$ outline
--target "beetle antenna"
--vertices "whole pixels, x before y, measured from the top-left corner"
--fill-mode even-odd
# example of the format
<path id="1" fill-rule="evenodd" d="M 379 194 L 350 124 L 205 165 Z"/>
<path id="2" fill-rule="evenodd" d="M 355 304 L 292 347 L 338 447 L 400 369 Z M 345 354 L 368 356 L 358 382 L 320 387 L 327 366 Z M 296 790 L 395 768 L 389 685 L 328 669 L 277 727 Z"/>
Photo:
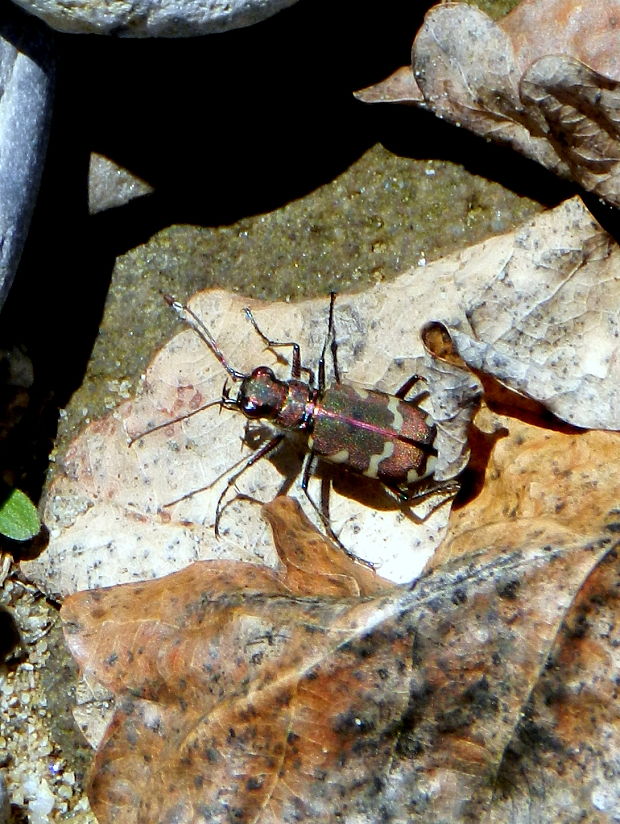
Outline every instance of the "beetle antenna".
<path id="1" fill-rule="evenodd" d="M 135 443 L 147 435 L 164 428 L 185 420 L 215 405 L 219 405 L 220 409 L 225 403 L 225 399 L 221 399 L 219 400 L 211 401 L 183 415 L 176 418 L 170 419 L 160 424 L 154 426 L 128 439 L 128 444 L 130 447 Z"/>
<path id="2" fill-rule="evenodd" d="M 188 307 L 168 294 L 163 294 L 164 299 L 167 303 L 187 325 L 195 331 L 212 352 L 231 377 L 236 380 L 242 380 L 247 376 L 231 367 L 209 331 L 200 318 Z"/>

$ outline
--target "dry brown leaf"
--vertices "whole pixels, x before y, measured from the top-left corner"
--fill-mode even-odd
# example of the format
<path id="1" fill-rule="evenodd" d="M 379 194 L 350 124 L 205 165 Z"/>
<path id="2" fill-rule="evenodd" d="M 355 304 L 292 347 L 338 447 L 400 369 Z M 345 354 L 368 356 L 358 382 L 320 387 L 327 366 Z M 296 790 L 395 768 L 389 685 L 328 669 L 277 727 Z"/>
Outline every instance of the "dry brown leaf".
<path id="1" fill-rule="evenodd" d="M 86 673 L 117 693 L 117 711 L 95 762 L 90 799 L 100 822 L 231 822 L 333 822 L 494 821 L 500 805 L 520 801 L 518 779 L 511 798 L 497 793 L 498 779 L 507 774 L 507 755 L 514 766 L 524 734 L 523 710 L 535 717 L 534 696 L 567 610 L 601 558 L 609 554 L 611 539 L 567 541 L 567 530 L 548 526 L 541 546 L 538 536 L 526 536 L 520 546 L 514 530 L 501 545 L 488 550 L 481 544 L 410 586 L 367 597 L 332 595 L 333 577 L 305 578 L 309 590 L 316 585 L 320 594 L 304 594 L 302 577 L 291 594 L 287 574 L 235 562 L 200 563 L 158 581 L 77 594 L 66 601 L 62 613 L 68 643 Z M 305 525 L 293 524 L 299 513 L 285 505 L 277 517 L 290 521 L 285 533 L 305 536 Z M 597 776 L 590 788 L 590 809 L 605 790 Z M 566 723 L 561 731 L 569 744 L 573 739 Z"/>
<path id="2" fill-rule="evenodd" d="M 570 541 L 580 536 L 601 534 L 612 510 L 620 503 L 620 432 L 582 431 L 568 427 L 550 427 L 542 421 L 529 422 L 502 414 L 492 413 L 488 408 L 480 411 L 475 424 L 484 432 L 499 433 L 490 455 L 475 503 L 453 512 L 446 538 L 431 560 L 433 567 L 457 556 L 466 555 L 482 541 L 489 546 L 506 541 L 506 532 L 513 533 L 519 542 L 526 530 L 542 534 L 550 523 L 554 531 L 561 525 Z"/>
<path id="3" fill-rule="evenodd" d="M 373 571 L 350 558 L 330 540 L 318 532 L 305 515 L 297 501 L 289 497 L 279 496 L 263 507 L 263 513 L 271 528 L 278 557 L 284 566 L 287 589 L 292 593 L 337 596 L 342 595 L 346 596 L 371 595 L 394 587 L 393 583 L 383 579 Z"/>
<path id="4" fill-rule="evenodd" d="M 578 591 L 555 639 L 546 664 L 523 710 L 523 715 L 507 747 L 497 777 L 495 793 L 486 822 L 527 821 L 534 802 L 538 821 L 547 822 L 579 820 L 612 823 L 620 803 L 620 772 L 616 767 L 620 750 L 620 711 L 617 676 L 620 665 L 620 644 L 617 629 L 620 604 L 620 562 L 614 550 L 593 571 Z M 620 432 L 577 431 L 567 427 L 547 428 L 536 422 L 512 418 L 483 409 L 475 421 L 485 431 L 501 433 L 491 452 L 480 494 L 473 503 L 452 514 L 447 539 L 432 560 L 434 566 L 464 558 L 481 543 L 507 547 L 529 538 L 543 544 L 560 529 L 567 543 L 589 534 L 607 535 L 613 539 L 620 531 L 620 512 L 618 508 Z M 519 581 L 514 584 L 511 597 L 518 598 Z"/>
<path id="5" fill-rule="evenodd" d="M 413 46 L 413 74 L 406 78 L 402 69 L 378 85 L 357 93 L 366 102 L 409 102 L 427 107 L 443 118 L 512 147 L 565 177 L 572 177 L 586 189 L 620 206 L 620 53 L 618 49 L 620 10 L 619 0 L 525 0 L 497 24 L 474 6 L 454 3 L 436 5 L 427 15 Z"/>
<path id="6" fill-rule="evenodd" d="M 620 666 L 620 646 L 617 628 L 620 611 L 620 565 L 617 553 L 612 551 L 584 582 L 564 620 L 507 749 L 498 772 L 492 806 L 485 821 L 496 823 L 529 820 L 533 803 L 540 822 L 572 821 L 612 822 L 620 806 L 620 773 L 616 766 L 620 749 L 620 711 L 617 676 Z M 561 529 L 567 543 L 589 534 L 616 536 L 620 529 L 618 494 L 620 487 L 620 432 L 585 432 L 566 427 L 544 427 L 540 421 L 519 420 L 483 408 L 475 420 L 484 431 L 498 433 L 478 496 L 472 504 L 452 513 L 448 536 L 432 560 L 434 566 L 466 557 L 481 543 L 507 547 L 530 537 L 544 545 L 548 534 Z"/>
<path id="7" fill-rule="evenodd" d="M 383 579 L 363 565 L 354 561 L 314 528 L 303 513 L 297 501 L 289 497 L 280 496 L 263 507 L 262 511 L 272 530 L 274 543 L 282 567 L 278 577 L 287 593 L 291 595 L 325 595 L 329 597 L 371 595 L 393 588 L 394 584 Z M 76 722 L 93 748 L 98 748 L 105 732 L 112 719 L 114 710 L 113 693 L 99 682 L 89 677 L 79 681 L 76 693 L 76 706 L 73 712 Z M 258 586 L 263 578 L 264 568 L 259 567 Z M 267 579 L 270 583 L 273 578 L 268 571 Z"/>
<path id="8" fill-rule="evenodd" d="M 559 417 L 583 427 L 620 428 L 620 277 L 620 250 L 576 198 L 507 235 L 496 237 L 357 296 L 339 296 L 335 306 L 341 368 L 346 380 L 393 391 L 414 371 L 428 376 L 433 416 L 438 424 L 438 444 L 445 478 L 457 473 L 466 460 L 468 425 L 480 389 L 468 371 L 425 354 L 419 330 L 431 320 L 444 322 L 467 362 L 541 402 Z M 64 460 L 64 470 L 50 490 L 44 516 L 51 538 L 47 552 L 22 568 L 44 591 L 61 593 L 160 576 L 200 559 L 227 558 L 277 564 L 272 541 L 253 504 L 238 500 L 223 513 L 221 542 L 212 534 L 215 504 L 236 459 L 251 453 L 241 451 L 244 422 L 241 414 L 212 408 L 144 437 L 129 449 L 126 438 L 222 396 L 223 370 L 192 330 L 186 330 L 172 340 L 149 367 L 141 395 L 106 418 L 89 426 L 70 448 Z M 449 507 L 442 506 L 420 525 L 370 481 L 332 475 L 335 485 L 330 496 L 332 523 L 347 549 L 377 564 L 381 575 L 397 581 L 412 580 L 422 569 L 445 533 Z M 192 303 L 239 370 L 275 361 L 243 319 L 240 300 L 220 291 L 198 294 Z M 260 325 L 276 338 L 300 340 L 305 361 L 314 364 L 323 344 L 327 300 L 296 304 L 253 305 Z M 304 447 L 292 444 L 272 460 L 262 460 L 238 481 L 240 492 L 268 502 L 298 475 Z M 320 478 L 310 484 L 315 501 L 320 497 Z M 298 486 L 290 488 L 303 505 L 304 495 Z M 286 364 L 274 364 L 281 374 L 288 375 Z M 201 493 L 189 494 L 210 483 L 215 485 Z M 171 507 L 169 502 L 190 495 Z"/>

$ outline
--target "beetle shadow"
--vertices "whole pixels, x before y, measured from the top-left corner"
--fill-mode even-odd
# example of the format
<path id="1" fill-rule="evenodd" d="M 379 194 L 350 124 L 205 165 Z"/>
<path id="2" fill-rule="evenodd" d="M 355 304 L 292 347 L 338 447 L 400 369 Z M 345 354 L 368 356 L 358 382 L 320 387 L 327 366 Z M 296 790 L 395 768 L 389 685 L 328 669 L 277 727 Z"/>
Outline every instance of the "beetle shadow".
<path id="1" fill-rule="evenodd" d="M 333 492 L 356 503 L 360 506 L 382 512 L 400 511 L 403 517 L 416 524 L 422 523 L 449 497 L 455 501 L 461 498 L 462 487 L 456 495 L 441 496 L 433 491 L 429 495 L 437 494 L 437 504 L 422 516 L 415 513 L 416 503 L 425 501 L 427 496 L 423 495 L 419 498 L 404 502 L 399 500 L 377 480 L 348 471 L 341 466 L 317 458 L 310 477 L 318 481 L 319 490 L 316 483 L 310 493 L 318 511 L 322 512 L 328 524 L 330 520 L 330 503 Z M 282 477 L 282 482 L 275 495 L 288 495 L 301 477 L 307 450 L 306 438 L 303 433 L 287 433 L 283 443 L 268 459 Z M 246 430 L 243 441 L 250 450 L 256 451 L 273 436 L 274 430 L 258 422 L 253 422 Z M 256 503 L 263 503 L 237 489 L 231 500 L 249 500 Z M 467 498 L 472 496 L 467 482 Z M 413 493 L 416 486 L 411 486 Z M 487 456 L 491 453 L 488 447 Z"/>
<path id="2" fill-rule="evenodd" d="M 300 434 L 287 432 L 283 443 L 271 454 L 266 458 L 276 469 L 283 479 L 281 484 L 276 494 L 279 496 L 288 494 L 302 473 L 304 459 L 307 452 L 306 439 Z M 254 452 L 260 448 L 274 436 L 275 430 L 257 420 L 256 422 L 248 422 L 242 440 L 244 445 Z"/>
<path id="3" fill-rule="evenodd" d="M 429 490 L 428 495 L 424 494 L 407 501 L 400 501 L 379 481 L 350 473 L 334 467 L 327 466 L 321 474 L 329 480 L 331 488 L 340 495 L 355 501 L 362 506 L 385 512 L 398 511 L 411 522 L 417 524 L 423 523 L 437 507 L 444 503 L 446 497 L 438 498 L 436 506 L 431 508 L 424 516 L 417 515 L 415 511 L 416 504 L 423 502 L 429 497 L 437 493 Z M 415 494 L 417 488 L 413 484 L 410 491 Z"/>

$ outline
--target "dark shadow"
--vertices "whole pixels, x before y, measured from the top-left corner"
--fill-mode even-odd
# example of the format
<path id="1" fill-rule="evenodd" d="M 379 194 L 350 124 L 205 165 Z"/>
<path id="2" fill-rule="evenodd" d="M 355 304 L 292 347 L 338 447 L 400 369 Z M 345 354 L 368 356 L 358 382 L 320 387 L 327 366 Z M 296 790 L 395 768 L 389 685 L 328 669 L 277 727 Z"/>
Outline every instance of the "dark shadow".
<path id="1" fill-rule="evenodd" d="M 9 658 L 14 659 L 21 645 L 21 640 L 18 628 L 12 614 L 4 608 L 0 608 L 0 661 L 5 661 Z"/>
<path id="2" fill-rule="evenodd" d="M 579 192 L 580 195 L 596 221 L 614 238 L 617 243 L 620 243 L 620 210 L 601 200 L 597 197 L 590 193 L 584 192 Z"/>
<path id="3" fill-rule="evenodd" d="M 506 146 L 488 141 L 464 128 L 457 128 L 452 124 L 416 107 L 394 104 L 373 104 L 368 106 L 377 118 L 381 142 L 394 154 L 419 159 L 434 159 L 452 162 L 462 166 L 472 174 L 497 182 L 506 188 L 520 195 L 537 201 L 549 208 L 574 195 L 584 193 L 577 184 L 561 179 L 540 165 Z"/>
<path id="4" fill-rule="evenodd" d="M 8 42 L 19 52 L 26 55 L 48 73 L 53 73 L 55 61 L 53 35 L 48 26 L 34 16 L 24 11 L 11 3 L 4 3 L 0 13 L 0 38 Z"/>
<path id="5" fill-rule="evenodd" d="M 491 375 L 473 370 L 483 385 L 483 395 L 490 410 L 500 415 L 506 415 L 526 423 L 550 430 L 567 434 L 580 434 L 586 432 L 584 428 L 571 425 L 556 416 L 540 402 L 519 393 L 508 388 Z"/>
<path id="6" fill-rule="evenodd" d="M 378 10 L 350 2 L 335 4 L 329 0 L 303 1 L 254 27 L 201 38 L 180 40 L 113 40 L 106 38 L 62 38 L 58 72 L 59 104 L 69 121 L 79 112 L 79 124 L 91 147 L 143 178 L 156 189 L 158 209 L 145 201 L 145 215 L 152 231 L 176 221 L 202 225 L 230 223 L 243 216 L 268 211 L 301 196 L 337 175 L 377 140 L 374 117 L 369 117 L 368 107 L 353 99 L 353 90 L 376 80 L 407 59 L 422 9 L 413 10 L 410 3 L 392 0 Z M 95 217 L 95 225 L 108 220 Z"/>

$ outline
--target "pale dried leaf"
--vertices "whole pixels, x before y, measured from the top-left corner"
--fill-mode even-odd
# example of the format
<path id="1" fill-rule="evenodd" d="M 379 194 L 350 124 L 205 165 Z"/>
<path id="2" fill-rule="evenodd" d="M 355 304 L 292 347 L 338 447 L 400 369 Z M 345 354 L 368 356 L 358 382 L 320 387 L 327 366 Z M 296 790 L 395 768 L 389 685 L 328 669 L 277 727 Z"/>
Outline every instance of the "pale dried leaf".
<path id="1" fill-rule="evenodd" d="M 517 231 L 507 244 L 504 236 L 479 245 L 479 255 L 467 260 L 455 279 L 455 287 L 465 300 L 466 309 L 455 323 L 446 322 L 460 354 L 469 365 L 492 375 L 510 387 L 540 402 L 561 419 L 580 427 L 620 429 L 620 248 L 591 217 L 577 198 L 555 210 L 545 213 Z"/>
<path id="2" fill-rule="evenodd" d="M 127 439 L 222 396 L 223 370 L 193 330 L 182 331 L 156 358 L 147 373 L 141 396 L 86 429 L 64 456 L 65 472 L 50 489 L 45 518 L 52 539 L 43 557 L 23 567 L 45 590 L 61 593 L 161 575 L 197 559 L 230 557 L 276 564 L 272 540 L 255 504 L 236 499 L 224 512 L 220 542 L 213 532 L 216 502 L 237 461 L 246 459 L 251 452 L 243 447 L 244 418 L 238 413 L 212 408 L 145 436 L 128 448 Z M 421 525 L 374 481 L 358 478 L 340 478 L 324 466 L 321 473 L 335 482 L 329 498 L 332 525 L 349 551 L 380 565 L 381 574 L 399 580 L 412 579 L 421 569 L 446 529 L 448 505 L 439 506 Z M 415 317 L 403 317 L 397 288 L 390 297 L 377 290 L 359 298 L 341 297 L 336 304 L 339 361 L 346 378 L 363 385 L 377 385 L 395 391 L 413 372 L 426 374 L 425 357 Z M 245 301 L 220 291 L 196 295 L 191 306 L 210 326 L 223 351 L 227 352 L 237 369 L 248 370 L 260 363 L 270 364 L 287 377 L 289 369 L 266 350 L 242 315 Z M 277 339 L 299 339 L 305 362 L 315 365 L 325 334 L 328 301 L 321 299 L 297 305 L 251 303 L 259 325 Z M 298 483 L 306 443 L 292 440 L 271 460 L 263 460 L 238 480 L 237 487 L 246 496 L 265 503 L 294 481 L 300 503 L 306 502 Z M 442 390 L 457 393 L 456 406 L 470 409 L 481 390 L 475 379 L 458 386 Z M 460 440 L 460 465 L 466 462 L 467 444 L 464 430 L 458 421 L 458 432 L 450 438 L 450 461 L 455 464 L 454 443 Z M 312 479 L 310 490 L 316 502 L 321 498 L 321 478 Z M 451 426 L 449 419 L 442 427 L 439 443 Z"/>

